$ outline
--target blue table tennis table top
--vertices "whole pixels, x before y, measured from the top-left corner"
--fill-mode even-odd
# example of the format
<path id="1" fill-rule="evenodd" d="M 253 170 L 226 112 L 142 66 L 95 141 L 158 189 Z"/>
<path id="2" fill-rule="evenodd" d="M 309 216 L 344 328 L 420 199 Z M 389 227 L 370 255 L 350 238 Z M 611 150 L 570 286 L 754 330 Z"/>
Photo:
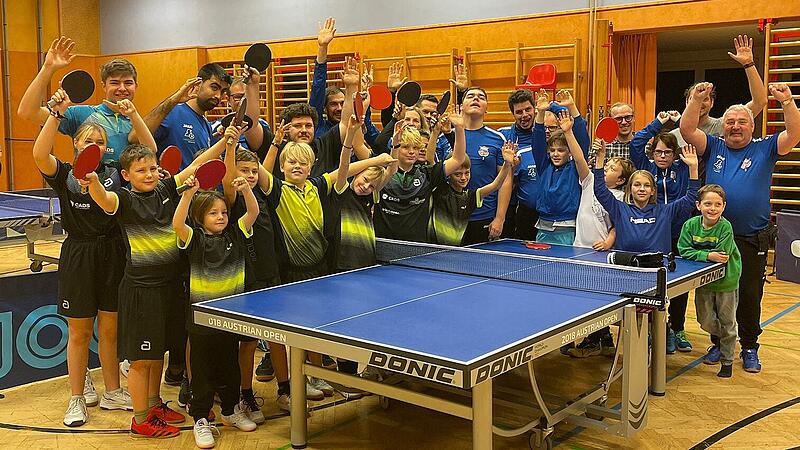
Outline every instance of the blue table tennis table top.
<path id="1" fill-rule="evenodd" d="M 599 316 L 628 304 L 630 300 L 617 295 L 582 291 L 399 266 L 388 265 L 372 267 L 195 304 L 195 310 L 214 315 L 315 337 L 407 354 L 460 364 L 473 364 L 493 353 L 539 336 L 547 337 L 577 321 Z M 606 254 L 583 248 L 554 246 L 548 251 L 529 250 L 517 240 L 505 240 L 476 246 L 481 249 L 527 254 L 538 254 L 605 263 Z M 720 265 L 679 260 L 677 271 L 669 274 L 668 284 L 699 276 Z"/>
<path id="2" fill-rule="evenodd" d="M 0 219 L 8 220 L 13 219 L 19 219 L 33 217 L 41 217 L 44 215 L 49 215 L 51 211 L 49 202 L 52 201 L 53 215 L 60 215 L 60 206 L 58 198 L 51 198 L 47 195 L 45 190 L 33 190 L 35 191 L 5 192 L 0 192 Z"/>

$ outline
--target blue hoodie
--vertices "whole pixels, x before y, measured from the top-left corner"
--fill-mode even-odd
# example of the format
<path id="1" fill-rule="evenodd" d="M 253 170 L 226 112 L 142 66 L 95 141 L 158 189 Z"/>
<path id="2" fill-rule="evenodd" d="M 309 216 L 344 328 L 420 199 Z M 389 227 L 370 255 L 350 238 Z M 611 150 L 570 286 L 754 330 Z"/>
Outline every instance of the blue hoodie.
<path id="1" fill-rule="evenodd" d="M 648 159 L 645 153 L 645 147 L 648 141 L 661 132 L 662 125 L 659 120 L 655 119 L 642 130 L 636 133 L 630 145 L 630 153 L 631 159 L 637 169 L 646 170 L 655 176 L 658 202 L 664 204 L 669 203 L 685 195 L 689 184 L 689 168 L 675 153 L 675 160 L 670 167 L 663 170 L 658 167 L 655 162 Z"/>

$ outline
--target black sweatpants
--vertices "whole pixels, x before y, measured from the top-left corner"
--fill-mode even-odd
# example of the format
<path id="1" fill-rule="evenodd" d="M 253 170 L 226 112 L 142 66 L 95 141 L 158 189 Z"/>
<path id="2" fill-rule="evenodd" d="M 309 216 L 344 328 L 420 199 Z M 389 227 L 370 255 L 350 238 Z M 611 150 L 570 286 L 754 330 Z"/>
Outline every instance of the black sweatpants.
<path id="1" fill-rule="evenodd" d="M 683 331 L 685 324 L 685 318 L 687 307 L 689 293 L 688 292 L 669 299 L 668 314 L 668 323 L 670 328 L 675 332 Z M 672 237 L 672 249 L 673 255 L 679 255 L 677 248 L 678 237 Z"/>
<path id="2" fill-rule="evenodd" d="M 230 333 L 218 332 L 210 333 L 206 332 L 200 333 L 190 330 L 189 339 L 191 347 L 190 360 L 192 371 L 191 387 L 192 391 L 192 397 L 189 414 L 196 420 L 207 418 L 213 404 L 215 390 L 220 395 L 222 415 L 232 415 L 235 405 L 239 402 L 240 386 L 240 372 L 238 360 L 238 349 L 239 341 L 237 336 Z"/>
<path id="3" fill-rule="evenodd" d="M 516 211 L 516 231 L 515 238 L 523 240 L 535 241 L 537 232 L 535 225 L 538 220 L 539 214 L 535 209 L 531 209 L 526 206 L 519 204 Z"/>
<path id="4" fill-rule="evenodd" d="M 741 254 L 742 270 L 739 285 L 739 297 L 736 315 L 740 344 L 743 349 L 758 349 L 758 337 L 762 331 L 760 324 L 761 308 L 761 302 L 766 274 L 767 250 L 761 251 L 758 238 L 754 236 L 734 236 L 736 244 Z"/>

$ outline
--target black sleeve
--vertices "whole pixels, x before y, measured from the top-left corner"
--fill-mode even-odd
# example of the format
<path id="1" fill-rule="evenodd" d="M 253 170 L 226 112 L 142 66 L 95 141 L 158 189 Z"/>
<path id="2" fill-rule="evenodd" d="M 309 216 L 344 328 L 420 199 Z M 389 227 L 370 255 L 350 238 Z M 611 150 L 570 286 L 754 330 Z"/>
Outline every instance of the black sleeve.
<path id="1" fill-rule="evenodd" d="M 377 155 L 381 153 L 390 153 L 389 145 L 388 143 L 392 136 L 395 125 L 397 123 L 396 119 L 392 118 L 384 127 L 380 134 L 376 137 L 375 141 L 375 145 L 373 149 L 373 154 Z"/>
<path id="2" fill-rule="evenodd" d="M 448 141 L 452 150 L 453 149 L 455 148 L 455 133 L 456 132 L 452 131 L 448 133 L 443 133 L 443 134 Z"/>
<path id="3" fill-rule="evenodd" d="M 263 131 L 263 137 L 261 145 L 256 149 L 254 150 L 259 158 L 259 162 L 263 161 L 265 157 L 274 138 L 274 134 L 273 134 L 268 126 L 261 124 Z"/>
<path id="4" fill-rule="evenodd" d="M 391 92 L 392 98 L 392 102 L 390 107 L 386 108 L 381 111 L 381 123 L 385 130 L 388 123 L 392 120 L 396 94 L 395 92 Z"/>
<path id="5" fill-rule="evenodd" d="M 457 105 L 462 105 L 464 97 L 467 91 L 468 90 L 465 90 L 457 89 Z"/>
<path id="6" fill-rule="evenodd" d="M 316 161 L 311 173 L 311 177 L 319 176 L 323 174 L 337 169 L 341 153 L 342 143 L 339 127 L 339 123 L 328 131 L 322 136 L 314 140 L 312 147 L 316 154 Z"/>

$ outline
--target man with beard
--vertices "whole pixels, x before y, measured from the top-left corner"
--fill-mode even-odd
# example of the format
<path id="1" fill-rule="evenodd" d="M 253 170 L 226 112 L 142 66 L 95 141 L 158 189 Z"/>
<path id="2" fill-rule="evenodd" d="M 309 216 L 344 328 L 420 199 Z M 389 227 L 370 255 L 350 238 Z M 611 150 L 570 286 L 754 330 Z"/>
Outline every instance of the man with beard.
<path id="1" fill-rule="evenodd" d="M 60 133 L 73 137 L 78 128 L 86 121 L 91 121 L 102 126 L 106 131 L 108 141 L 103 161 L 116 161 L 128 143 L 128 135 L 132 129 L 132 125 L 128 117 L 117 113 L 102 103 L 96 106 L 86 105 L 72 105 L 64 113 L 58 129 Z M 17 112 L 20 117 L 40 124 L 44 123 L 51 113 L 46 106 L 41 106 L 53 75 L 59 70 L 69 65 L 75 56 L 72 52 L 75 43 L 70 39 L 63 36 L 53 41 L 45 57 L 45 61 L 37 75 L 31 83 L 20 101 Z M 137 73 L 135 67 L 126 59 L 116 58 L 105 63 L 100 67 L 101 83 L 106 101 L 115 102 L 125 99 L 133 101 L 137 86 Z"/>
<path id="2" fill-rule="evenodd" d="M 232 78 L 222 67 L 214 63 L 210 63 L 201 67 L 196 78 L 189 79 L 181 88 L 150 111 L 144 119 L 155 138 L 160 152 L 170 145 L 175 145 L 181 150 L 182 158 L 181 171 L 193 161 L 196 152 L 211 146 L 212 131 L 210 123 L 205 119 L 205 113 L 217 107 L 228 94 Z M 135 139 L 135 133 L 131 133 L 131 140 Z"/>

